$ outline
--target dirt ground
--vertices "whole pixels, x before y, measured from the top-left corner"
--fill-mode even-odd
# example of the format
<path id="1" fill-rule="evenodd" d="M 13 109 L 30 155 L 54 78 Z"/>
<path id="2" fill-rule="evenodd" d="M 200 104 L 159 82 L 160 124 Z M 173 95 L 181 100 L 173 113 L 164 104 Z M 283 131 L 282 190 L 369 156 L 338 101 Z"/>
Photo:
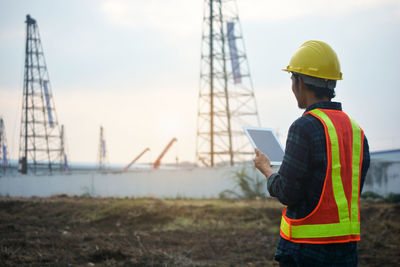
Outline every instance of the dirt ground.
<path id="1" fill-rule="evenodd" d="M 0 198 L 0 266 L 200 266 L 278 266 L 273 257 L 278 239 L 280 217 L 282 206 L 274 199 L 247 200 L 184 200 L 134 199 L 102 199 L 59 196 L 50 198 L 31 198 L 27 199 L 7 198 Z M 361 201 L 362 229 L 362 240 L 359 244 L 360 266 L 395 266 L 400 263 L 400 204 Z"/>

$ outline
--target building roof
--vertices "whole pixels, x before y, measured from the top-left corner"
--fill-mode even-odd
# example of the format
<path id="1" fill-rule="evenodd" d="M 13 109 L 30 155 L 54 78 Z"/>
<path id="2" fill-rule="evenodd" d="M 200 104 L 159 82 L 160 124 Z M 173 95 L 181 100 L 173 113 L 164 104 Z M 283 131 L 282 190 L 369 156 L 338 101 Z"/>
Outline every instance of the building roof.
<path id="1" fill-rule="evenodd" d="M 386 150 L 370 152 L 371 159 L 385 160 L 392 161 L 400 161 L 400 149 L 394 149 L 390 150 Z"/>

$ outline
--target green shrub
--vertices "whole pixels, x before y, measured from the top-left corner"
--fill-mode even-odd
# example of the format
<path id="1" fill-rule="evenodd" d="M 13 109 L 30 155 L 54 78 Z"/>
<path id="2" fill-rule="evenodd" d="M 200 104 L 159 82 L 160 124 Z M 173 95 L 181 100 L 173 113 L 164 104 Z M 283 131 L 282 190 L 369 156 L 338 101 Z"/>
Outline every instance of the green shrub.
<path id="1" fill-rule="evenodd" d="M 386 202 L 395 203 L 400 203 L 400 194 L 394 193 L 389 193 L 387 197 L 384 198 L 385 203 Z"/>
<path id="2" fill-rule="evenodd" d="M 252 172 L 251 174 L 248 174 L 250 168 L 242 167 L 241 171 L 235 171 L 233 177 L 234 181 L 236 185 L 235 187 L 239 187 L 241 193 L 238 193 L 234 190 L 225 190 L 219 194 L 220 198 L 228 198 L 235 197 L 233 198 L 251 199 L 262 198 L 266 197 L 266 185 L 265 187 L 266 180 L 259 174 L 255 168 L 251 168 Z"/>
<path id="3" fill-rule="evenodd" d="M 382 201 L 390 203 L 400 203 L 400 194 L 394 193 L 390 193 L 385 197 L 382 196 L 376 193 L 369 191 L 362 193 L 360 197 L 361 199 L 365 199 Z"/>
<path id="4" fill-rule="evenodd" d="M 383 198 L 382 196 L 378 194 L 371 191 L 367 191 L 363 193 L 362 193 L 360 197 L 362 199 L 367 199 L 382 200 Z"/>

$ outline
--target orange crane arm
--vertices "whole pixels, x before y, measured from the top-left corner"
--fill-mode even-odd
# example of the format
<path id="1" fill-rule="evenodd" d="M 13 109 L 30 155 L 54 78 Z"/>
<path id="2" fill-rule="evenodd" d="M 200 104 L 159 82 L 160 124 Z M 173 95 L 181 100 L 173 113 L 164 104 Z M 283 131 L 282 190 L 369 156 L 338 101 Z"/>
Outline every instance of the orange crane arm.
<path id="1" fill-rule="evenodd" d="M 140 153 L 142 154 L 140 154 L 127 165 L 123 170 L 124 172 L 128 170 L 131 166 L 133 164 L 144 154 L 151 149 L 147 148 L 145 150 Z"/>
<path id="2" fill-rule="evenodd" d="M 161 154 L 159 156 L 155 162 L 154 161 L 153 168 L 156 169 L 160 166 L 161 160 L 172 145 L 175 141 L 177 141 L 176 137 L 175 139 L 174 137 L 168 144 Z"/>

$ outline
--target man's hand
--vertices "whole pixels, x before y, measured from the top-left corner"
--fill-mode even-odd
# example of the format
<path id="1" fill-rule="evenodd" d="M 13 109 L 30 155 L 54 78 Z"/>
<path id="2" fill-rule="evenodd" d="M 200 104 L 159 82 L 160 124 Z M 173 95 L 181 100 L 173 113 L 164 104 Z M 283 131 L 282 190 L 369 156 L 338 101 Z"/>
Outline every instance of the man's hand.
<path id="1" fill-rule="evenodd" d="M 271 164 L 269 158 L 263 153 L 257 149 L 255 149 L 256 157 L 255 155 L 254 162 L 255 166 L 260 172 L 264 174 L 267 179 L 271 176 L 274 172 L 271 167 Z"/>

